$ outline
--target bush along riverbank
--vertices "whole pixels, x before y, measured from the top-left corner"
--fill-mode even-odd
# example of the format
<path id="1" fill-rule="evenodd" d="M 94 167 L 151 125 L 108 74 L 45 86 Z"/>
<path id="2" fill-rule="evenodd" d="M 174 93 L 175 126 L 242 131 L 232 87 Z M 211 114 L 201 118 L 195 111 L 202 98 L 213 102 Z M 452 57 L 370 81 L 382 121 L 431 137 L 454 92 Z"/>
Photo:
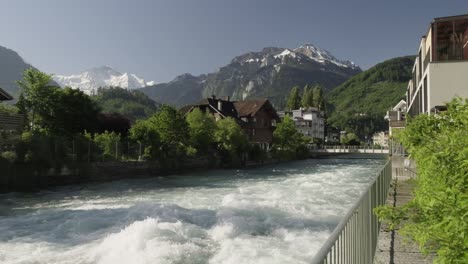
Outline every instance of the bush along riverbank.
<path id="1" fill-rule="evenodd" d="M 194 168 L 229 168 L 262 163 L 266 160 L 290 160 L 308 157 L 307 144 L 308 140 L 297 131 L 292 120 L 287 118 L 276 126 L 270 151 L 266 151 L 256 144 L 250 142 L 245 132 L 233 118 L 226 118 L 216 121 L 212 115 L 196 109 L 185 115 L 173 107 L 165 105 L 159 107 L 156 112 L 146 119 L 140 119 L 133 122 L 118 114 L 112 113 L 103 113 L 94 100 L 79 90 L 51 86 L 51 76 L 33 69 L 27 69 L 24 74 L 24 79 L 17 84 L 22 88 L 16 107 L 17 112 L 24 116 L 25 124 L 21 131 L 13 132 L 0 131 L 0 190 L 6 191 L 40 188 L 58 184 L 67 184 L 87 181 L 94 179 L 109 178 L 113 179 L 121 177 L 111 175 L 158 175 L 172 173 Z"/>
<path id="2" fill-rule="evenodd" d="M 396 207 L 387 206 L 378 208 L 376 212 L 380 219 L 390 223 L 390 227 L 400 226 L 400 233 L 416 242 L 419 246 L 423 253 L 435 252 L 437 254 L 436 263 L 468 263 L 468 108 L 467 99 L 455 98 L 447 107 L 447 111 L 438 114 L 426 115 L 420 115 L 409 121 L 409 125 L 397 137 L 410 153 L 410 158 L 416 162 L 417 168 L 416 187 L 414 191 L 414 198 L 404 206 Z"/>

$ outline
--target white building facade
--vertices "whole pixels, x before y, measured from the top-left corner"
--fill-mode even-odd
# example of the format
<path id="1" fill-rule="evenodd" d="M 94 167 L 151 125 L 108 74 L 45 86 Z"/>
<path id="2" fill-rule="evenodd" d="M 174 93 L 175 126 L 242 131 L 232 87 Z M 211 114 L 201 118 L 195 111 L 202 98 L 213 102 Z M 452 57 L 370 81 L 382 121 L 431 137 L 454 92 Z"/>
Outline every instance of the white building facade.
<path id="1" fill-rule="evenodd" d="M 426 114 L 443 110 L 445 105 L 449 102 L 456 96 L 464 98 L 468 98 L 468 15 L 437 18 L 431 23 L 427 35 L 422 38 L 419 47 L 418 54 L 413 67 L 413 76 L 408 85 L 406 98 L 407 106 L 407 113 L 411 116 L 415 116 L 419 114 Z"/>
<path id="2" fill-rule="evenodd" d="M 405 127 L 406 123 L 406 118 L 407 106 L 406 101 L 402 100 L 394 106 L 391 110 L 387 111 L 386 116 L 383 118 L 389 122 L 389 135 L 392 136 L 394 130 L 402 129 Z"/>
<path id="3" fill-rule="evenodd" d="M 323 140 L 325 139 L 325 121 L 324 112 L 317 109 L 318 108 L 311 107 L 307 108 L 302 108 L 292 111 L 292 117 L 295 123 L 297 130 L 301 132 L 304 135 L 311 138 L 317 138 Z"/>

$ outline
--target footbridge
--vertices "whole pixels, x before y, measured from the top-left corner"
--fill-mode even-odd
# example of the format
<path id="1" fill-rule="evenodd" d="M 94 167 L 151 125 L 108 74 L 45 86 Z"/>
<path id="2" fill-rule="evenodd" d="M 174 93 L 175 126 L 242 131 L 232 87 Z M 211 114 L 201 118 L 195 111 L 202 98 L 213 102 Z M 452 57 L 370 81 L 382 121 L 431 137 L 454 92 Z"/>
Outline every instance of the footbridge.
<path id="1" fill-rule="evenodd" d="M 333 146 L 324 145 L 326 146 L 318 147 L 310 149 L 311 153 L 347 153 L 360 154 L 358 153 L 367 154 L 389 154 L 390 152 L 388 148 L 373 146 L 357 146 L 335 145 L 331 145 Z"/>

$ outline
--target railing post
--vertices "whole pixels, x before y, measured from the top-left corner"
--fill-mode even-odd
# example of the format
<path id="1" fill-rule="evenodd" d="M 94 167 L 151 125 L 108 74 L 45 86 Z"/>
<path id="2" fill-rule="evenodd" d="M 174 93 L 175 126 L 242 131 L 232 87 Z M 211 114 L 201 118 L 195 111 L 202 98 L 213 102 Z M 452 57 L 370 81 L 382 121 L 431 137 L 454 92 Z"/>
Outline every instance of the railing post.
<path id="1" fill-rule="evenodd" d="M 388 188 L 391 181 L 391 160 L 389 160 L 372 183 L 367 188 L 353 207 L 340 222 L 324 245 L 319 251 L 314 259 L 314 263 L 351 263 L 355 264 L 366 263 L 372 263 L 377 244 L 380 223 L 377 218 L 373 213 L 373 210 L 376 206 L 384 204 L 387 198 Z M 347 146 L 342 146 L 344 151 Z"/>

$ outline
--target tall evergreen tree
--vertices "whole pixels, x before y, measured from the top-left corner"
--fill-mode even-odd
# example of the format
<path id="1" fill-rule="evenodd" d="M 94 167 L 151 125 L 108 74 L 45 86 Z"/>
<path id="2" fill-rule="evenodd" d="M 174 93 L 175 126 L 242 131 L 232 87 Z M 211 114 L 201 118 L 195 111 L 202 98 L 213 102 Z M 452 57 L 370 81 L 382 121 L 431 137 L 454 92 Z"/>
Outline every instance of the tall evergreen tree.
<path id="1" fill-rule="evenodd" d="M 294 86 L 291 91 L 289 97 L 287 101 L 287 109 L 290 110 L 298 109 L 301 105 L 301 98 L 299 94 L 299 88 L 296 86 Z"/>
<path id="2" fill-rule="evenodd" d="M 301 100 L 301 106 L 303 107 L 307 107 L 309 106 L 307 101 L 310 91 L 310 90 L 308 85 L 305 85 L 303 89 L 303 92 Z"/>
<path id="3" fill-rule="evenodd" d="M 302 106 L 305 107 L 305 108 L 314 106 L 313 97 L 313 91 L 311 86 L 307 85 L 304 88 L 304 90 L 301 102 Z"/>
<path id="4" fill-rule="evenodd" d="M 319 85 L 318 85 L 314 87 L 313 92 L 313 106 L 319 109 L 320 110 L 325 110 L 325 103 L 323 95 L 323 90 L 321 86 Z"/>

